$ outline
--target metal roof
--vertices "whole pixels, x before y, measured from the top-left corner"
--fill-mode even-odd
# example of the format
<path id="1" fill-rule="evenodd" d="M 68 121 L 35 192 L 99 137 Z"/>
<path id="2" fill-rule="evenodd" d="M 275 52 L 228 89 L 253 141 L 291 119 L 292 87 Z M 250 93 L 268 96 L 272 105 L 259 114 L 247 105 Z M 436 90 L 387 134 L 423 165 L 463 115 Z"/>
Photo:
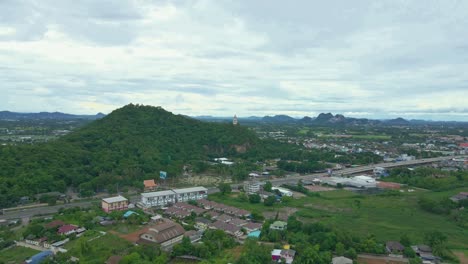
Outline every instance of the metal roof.
<path id="1" fill-rule="evenodd" d="M 174 191 L 170 190 L 166 190 L 162 191 L 152 192 L 145 193 L 141 193 L 141 196 L 146 198 L 162 196 L 169 195 L 174 195 L 175 193 Z"/>
<path id="2" fill-rule="evenodd" d="M 124 197 L 119 195 L 120 196 L 106 198 L 102 199 L 104 202 L 109 203 L 113 203 L 118 202 L 127 201 L 129 200 Z"/>
<path id="3" fill-rule="evenodd" d="M 179 189 L 173 189 L 174 192 L 178 194 L 183 193 L 196 192 L 203 191 L 207 192 L 207 188 L 201 186 L 199 187 L 195 187 Z"/>

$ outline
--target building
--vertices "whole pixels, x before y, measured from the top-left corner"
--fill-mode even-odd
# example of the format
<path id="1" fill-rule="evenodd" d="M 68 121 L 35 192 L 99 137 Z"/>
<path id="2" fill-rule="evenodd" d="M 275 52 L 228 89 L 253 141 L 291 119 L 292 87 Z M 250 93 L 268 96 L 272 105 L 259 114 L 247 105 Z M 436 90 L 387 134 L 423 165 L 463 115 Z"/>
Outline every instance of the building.
<path id="1" fill-rule="evenodd" d="M 144 207 L 162 207 L 171 204 L 179 202 L 186 202 L 190 200 L 199 200 L 207 198 L 207 192 L 208 190 L 204 187 L 193 187 L 189 188 L 168 190 L 155 192 L 141 193 L 141 200 L 140 204 Z"/>
<path id="2" fill-rule="evenodd" d="M 68 225 L 64 225 L 58 228 L 58 234 L 63 235 L 69 235 L 75 233 L 78 228 L 79 230 L 79 227 L 75 225 L 74 225 L 66 224 Z"/>
<path id="3" fill-rule="evenodd" d="M 249 181 L 245 181 L 244 184 L 244 191 L 248 194 L 254 194 L 259 192 L 260 190 L 260 185 L 259 181 L 253 180 Z"/>
<path id="4" fill-rule="evenodd" d="M 403 254 L 403 252 L 405 248 L 400 242 L 396 241 L 389 241 L 387 242 L 386 243 L 386 249 L 389 254 Z"/>
<path id="5" fill-rule="evenodd" d="M 334 257 L 332 260 L 332 264 L 353 264 L 353 261 L 351 259 L 341 256 L 337 257 Z"/>
<path id="6" fill-rule="evenodd" d="M 162 207 L 176 202 L 176 193 L 171 190 L 166 190 L 164 191 L 152 192 L 146 193 L 142 193 L 141 196 L 141 205 L 142 203 L 144 207 Z"/>
<path id="7" fill-rule="evenodd" d="M 49 257 L 53 256 L 53 252 L 49 250 L 45 251 L 43 251 L 35 255 L 26 261 L 25 263 L 32 264 L 38 264 L 42 262 L 48 258 Z"/>
<path id="8" fill-rule="evenodd" d="M 450 198 L 453 202 L 458 202 L 462 200 L 468 199 L 468 192 L 460 192 L 460 193 L 455 195 Z"/>
<path id="9" fill-rule="evenodd" d="M 181 242 L 185 231 L 182 226 L 178 224 L 171 221 L 167 221 L 162 223 L 152 226 L 146 229 L 140 236 L 140 242 L 152 243 L 156 243 L 160 245 L 162 249 L 167 249 L 171 248 L 176 244 Z"/>
<path id="10" fill-rule="evenodd" d="M 150 179 L 152 180 L 144 180 L 144 191 L 147 192 L 155 191 L 158 185 L 155 183 L 154 179 Z"/>
<path id="11" fill-rule="evenodd" d="M 367 176 L 362 175 L 360 176 L 356 176 L 349 179 L 347 180 L 345 184 L 349 186 L 360 188 L 375 188 L 377 185 L 377 183 L 374 178 Z"/>
<path id="12" fill-rule="evenodd" d="M 270 229 L 275 230 L 286 230 L 287 228 L 287 222 L 281 221 L 276 221 L 270 225 Z"/>
<path id="13" fill-rule="evenodd" d="M 192 188 L 176 189 L 172 190 L 175 192 L 177 202 L 185 202 L 191 200 L 198 200 L 207 198 L 207 192 L 208 190 L 204 187 L 190 187 Z"/>
<path id="14" fill-rule="evenodd" d="M 107 198 L 102 199 L 102 208 L 105 212 L 109 212 L 117 210 L 126 210 L 128 207 L 128 199 L 127 199 L 124 197 L 119 195 L 119 196 Z"/>
<path id="15" fill-rule="evenodd" d="M 276 190 L 280 192 L 282 196 L 285 196 L 292 197 L 293 195 L 292 191 L 289 190 L 281 187 L 272 187 L 272 191 L 275 191 Z"/>
<path id="16" fill-rule="evenodd" d="M 295 250 L 287 249 L 275 249 L 271 252 L 272 260 L 276 262 L 281 262 L 281 259 L 285 259 L 285 263 L 289 264 L 293 262 L 295 255 Z"/>

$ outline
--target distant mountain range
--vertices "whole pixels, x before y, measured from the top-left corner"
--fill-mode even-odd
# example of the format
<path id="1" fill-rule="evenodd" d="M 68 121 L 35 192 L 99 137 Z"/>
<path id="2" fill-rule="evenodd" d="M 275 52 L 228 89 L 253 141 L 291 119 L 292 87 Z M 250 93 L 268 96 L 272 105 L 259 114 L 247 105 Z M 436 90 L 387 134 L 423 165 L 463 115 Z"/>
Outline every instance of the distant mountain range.
<path id="1" fill-rule="evenodd" d="M 50 112 L 28 113 L 24 113 L 5 111 L 0 111 L 0 120 L 42 120 L 46 119 L 51 120 L 60 120 L 81 119 L 94 120 L 99 119 L 105 117 L 105 114 L 101 113 L 94 115 L 77 115 L 69 114 L 58 112 Z"/>
<path id="2" fill-rule="evenodd" d="M 464 124 L 468 122 L 444 121 L 416 120 L 408 120 L 401 117 L 383 120 L 360 118 L 346 117 L 344 115 L 340 114 L 333 115 L 332 113 L 321 113 L 316 117 L 305 116 L 302 118 L 296 118 L 286 115 L 279 115 L 259 117 L 258 116 L 242 117 L 238 117 L 239 122 L 255 122 L 275 124 L 292 124 L 315 125 L 337 126 L 342 125 L 392 125 L 396 126 L 413 125 L 436 124 L 449 124 L 454 123 L 458 124 L 462 123 Z M 224 122 L 232 120 L 232 117 L 197 116 L 193 118 L 205 121 L 218 122 Z"/>

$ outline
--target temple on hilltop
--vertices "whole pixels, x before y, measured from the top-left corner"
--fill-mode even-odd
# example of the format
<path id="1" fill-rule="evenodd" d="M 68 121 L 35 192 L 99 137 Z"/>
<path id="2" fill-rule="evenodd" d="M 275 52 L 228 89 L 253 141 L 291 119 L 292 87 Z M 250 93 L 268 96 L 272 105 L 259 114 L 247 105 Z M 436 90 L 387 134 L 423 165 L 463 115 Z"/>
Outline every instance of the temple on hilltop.
<path id="1" fill-rule="evenodd" d="M 238 125 L 238 119 L 236 115 L 234 115 L 233 120 L 233 125 Z"/>

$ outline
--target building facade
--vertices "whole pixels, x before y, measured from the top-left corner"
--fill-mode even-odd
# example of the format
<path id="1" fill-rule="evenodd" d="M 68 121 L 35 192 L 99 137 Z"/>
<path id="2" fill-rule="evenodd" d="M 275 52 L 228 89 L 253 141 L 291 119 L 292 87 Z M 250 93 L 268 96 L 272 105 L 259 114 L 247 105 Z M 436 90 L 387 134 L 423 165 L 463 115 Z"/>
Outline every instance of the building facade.
<path id="1" fill-rule="evenodd" d="M 260 190 L 260 185 L 259 181 L 252 180 L 250 181 L 245 181 L 244 184 L 244 191 L 248 194 L 254 194 L 259 192 Z"/>
<path id="2" fill-rule="evenodd" d="M 156 192 L 142 193 L 141 196 L 141 205 L 144 207 L 161 207 L 165 206 L 179 202 L 186 202 L 190 200 L 198 200 L 207 198 L 207 189 L 203 187 L 193 187 L 191 188 L 177 189 L 161 191 Z"/>
<path id="3" fill-rule="evenodd" d="M 126 210 L 128 207 L 128 199 L 127 199 L 124 197 L 119 195 L 119 196 L 107 198 L 102 199 L 101 206 L 102 204 L 102 208 L 105 212 L 109 212 L 117 210 Z"/>

